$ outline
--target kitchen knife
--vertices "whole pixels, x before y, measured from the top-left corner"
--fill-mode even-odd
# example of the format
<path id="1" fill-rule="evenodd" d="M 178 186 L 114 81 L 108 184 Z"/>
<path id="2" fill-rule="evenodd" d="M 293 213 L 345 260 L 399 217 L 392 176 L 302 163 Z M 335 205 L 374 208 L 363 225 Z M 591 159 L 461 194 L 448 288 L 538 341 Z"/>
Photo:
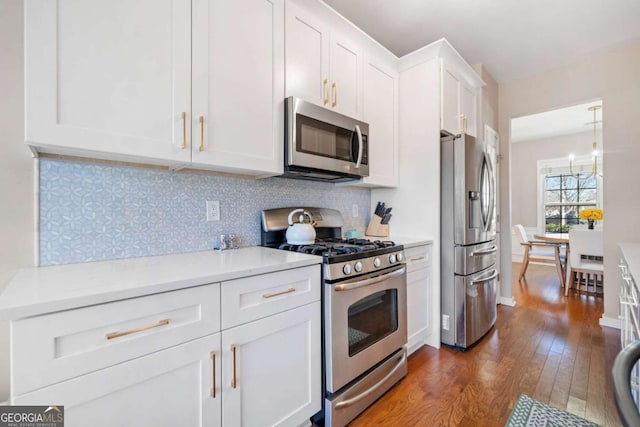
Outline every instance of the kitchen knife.
<path id="1" fill-rule="evenodd" d="M 381 221 L 381 224 L 388 224 L 392 216 L 392 214 L 388 213 L 387 214 L 386 213 Z"/>

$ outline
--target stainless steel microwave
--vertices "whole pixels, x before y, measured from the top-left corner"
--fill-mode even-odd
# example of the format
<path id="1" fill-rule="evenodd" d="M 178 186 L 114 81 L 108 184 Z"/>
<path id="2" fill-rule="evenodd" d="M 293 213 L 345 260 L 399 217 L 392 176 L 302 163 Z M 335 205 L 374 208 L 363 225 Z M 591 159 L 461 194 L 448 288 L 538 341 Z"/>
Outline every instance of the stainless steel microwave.
<path id="1" fill-rule="evenodd" d="M 321 181 L 339 182 L 356 180 L 369 175 L 369 125 L 363 122 L 294 97 L 287 97 L 285 101 L 285 151 L 284 176 L 288 177 Z"/>

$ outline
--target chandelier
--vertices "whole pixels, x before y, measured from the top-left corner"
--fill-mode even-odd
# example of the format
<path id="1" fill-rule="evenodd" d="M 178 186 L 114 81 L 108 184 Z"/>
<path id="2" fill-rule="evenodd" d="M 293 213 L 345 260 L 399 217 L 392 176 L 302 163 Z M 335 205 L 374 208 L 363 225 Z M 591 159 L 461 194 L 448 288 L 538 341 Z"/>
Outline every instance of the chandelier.
<path id="1" fill-rule="evenodd" d="M 598 151 L 597 150 L 597 140 L 596 127 L 597 123 L 596 116 L 597 111 L 603 107 L 600 105 L 595 105 L 588 108 L 589 111 L 593 111 L 593 134 L 592 157 L 592 168 L 591 173 L 586 177 L 589 178 L 595 176 L 603 177 L 601 176 L 603 175 L 598 173 L 597 164 Z M 570 153 L 569 158 L 569 164 L 570 174 L 577 177 L 573 170 L 573 165 L 574 155 Z"/>

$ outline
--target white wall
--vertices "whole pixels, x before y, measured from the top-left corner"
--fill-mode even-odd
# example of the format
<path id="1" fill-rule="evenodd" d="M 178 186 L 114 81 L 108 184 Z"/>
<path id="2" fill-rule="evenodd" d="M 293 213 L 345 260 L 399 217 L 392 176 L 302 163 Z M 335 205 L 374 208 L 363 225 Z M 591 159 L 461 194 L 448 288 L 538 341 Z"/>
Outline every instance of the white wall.
<path id="1" fill-rule="evenodd" d="M 0 0 L 0 95 L 0 143 L 2 147 L 0 174 L 0 200 L 2 200 L 0 212 L 0 290 L 6 285 L 18 268 L 32 265 L 34 258 L 34 187 L 33 180 L 34 161 L 23 141 L 24 108 L 23 97 L 23 1 L 13 0 Z M 8 392 L 8 329 L 6 323 L 0 323 L 0 401 L 6 400 Z"/>
<path id="2" fill-rule="evenodd" d="M 591 56 L 581 61 L 543 73 L 509 82 L 500 85 L 500 106 L 499 121 L 502 153 L 508 160 L 510 147 L 509 140 L 509 126 L 511 118 L 546 111 L 551 109 L 599 99 L 603 100 L 603 138 L 606 142 L 603 153 L 604 191 L 603 209 L 607 224 L 604 236 L 605 270 L 604 297 L 605 309 L 603 323 L 617 324 L 619 284 L 617 278 L 617 266 L 620 256 L 618 242 L 640 242 L 640 201 L 636 187 L 640 179 L 640 123 L 638 119 L 640 94 L 640 41 L 636 41 Z M 509 206 L 508 177 L 505 173 L 502 178 L 503 200 L 502 212 Z"/>
<path id="3" fill-rule="evenodd" d="M 511 212 L 513 224 L 522 224 L 528 227 L 537 227 L 538 217 L 537 195 L 538 189 L 538 175 L 537 164 L 538 160 L 561 158 L 566 158 L 567 168 L 569 163 L 568 155 L 572 153 L 577 156 L 592 153 L 593 131 L 588 131 L 575 134 L 525 141 L 511 144 L 511 154 L 510 158 L 512 170 L 517 172 L 512 174 L 511 181 L 512 198 L 511 203 Z M 598 130 L 597 135 L 598 147 L 601 152 L 603 148 L 602 133 Z"/>

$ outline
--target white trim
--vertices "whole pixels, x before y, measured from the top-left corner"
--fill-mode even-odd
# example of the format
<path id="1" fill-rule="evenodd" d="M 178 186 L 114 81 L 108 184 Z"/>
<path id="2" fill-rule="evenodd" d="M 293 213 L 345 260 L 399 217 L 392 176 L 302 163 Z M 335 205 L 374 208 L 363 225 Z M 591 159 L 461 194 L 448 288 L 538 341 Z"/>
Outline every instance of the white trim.
<path id="1" fill-rule="evenodd" d="M 33 190 L 34 198 L 33 202 L 34 206 L 34 213 L 33 217 L 34 221 L 33 226 L 34 231 L 33 238 L 34 249 L 33 258 L 35 267 L 40 265 L 40 258 L 39 254 L 40 250 L 40 205 L 39 201 L 40 197 L 39 186 L 40 173 L 39 175 L 40 158 L 34 155 L 33 162 L 33 175 L 34 183 L 33 181 L 34 192 Z"/>
<path id="2" fill-rule="evenodd" d="M 603 315 L 599 320 L 599 322 L 600 326 L 604 326 L 613 328 L 617 329 L 621 329 L 621 320 L 617 318 L 613 318 L 605 317 L 604 314 Z"/>
<path id="3" fill-rule="evenodd" d="M 516 305 L 516 302 L 514 298 L 512 297 L 502 297 L 502 295 L 499 299 L 498 303 L 502 305 L 513 307 Z"/>

